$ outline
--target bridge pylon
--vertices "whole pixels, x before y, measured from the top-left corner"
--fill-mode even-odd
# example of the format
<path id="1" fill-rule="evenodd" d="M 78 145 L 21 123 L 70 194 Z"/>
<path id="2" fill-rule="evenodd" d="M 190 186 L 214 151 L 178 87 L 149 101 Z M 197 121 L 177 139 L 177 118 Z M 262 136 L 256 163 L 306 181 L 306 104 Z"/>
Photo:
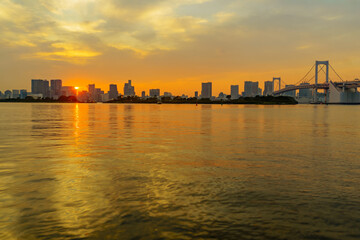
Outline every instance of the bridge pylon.
<path id="1" fill-rule="evenodd" d="M 281 89 L 281 78 L 279 77 L 275 78 L 274 76 L 273 81 L 273 85 L 275 88 L 275 81 L 279 81 L 279 92 Z"/>
<path id="2" fill-rule="evenodd" d="M 319 85 L 318 84 L 318 79 L 319 67 L 320 65 L 324 65 L 326 68 L 326 83 L 329 83 L 329 61 L 316 61 L 315 66 L 315 86 Z M 317 101 L 317 87 L 315 87 L 314 100 L 315 104 Z M 326 90 L 326 96 L 328 95 Z"/>

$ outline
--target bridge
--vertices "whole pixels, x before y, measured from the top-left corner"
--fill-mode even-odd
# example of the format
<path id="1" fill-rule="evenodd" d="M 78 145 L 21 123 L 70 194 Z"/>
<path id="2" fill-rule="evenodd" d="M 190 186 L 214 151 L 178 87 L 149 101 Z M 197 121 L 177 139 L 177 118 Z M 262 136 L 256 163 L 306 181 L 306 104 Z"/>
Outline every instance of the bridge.
<path id="1" fill-rule="evenodd" d="M 348 81 L 344 81 L 340 76 L 330 64 L 329 61 L 316 61 L 312 67 L 302 79 L 293 85 L 286 85 L 282 89 L 282 84 L 286 83 L 279 77 L 273 78 L 273 82 L 274 88 L 277 81 L 278 83 L 278 90 L 274 91 L 272 95 L 276 96 L 303 89 L 312 89 L 313 93 L 313 102 L 318 103 L 318 90 L 324 90 L 325 94 L 325 103 L 360 103 L 360 93 L 356 91 L 360 86 L 360 80 Z M 319 73 L 322 72 L 325 74 L 325 82 L 319 84 Z M 330 68 L 335 74 L 339 81 L 333 81 L 330 77 Z M 315 75 L 311 78 L 309 78 L 309 75 L 313 70 L 315 67 Z M 314 83 L 310 82 L 315 79 Z M 326 68 L 326 71 L 323 69 Z"/>

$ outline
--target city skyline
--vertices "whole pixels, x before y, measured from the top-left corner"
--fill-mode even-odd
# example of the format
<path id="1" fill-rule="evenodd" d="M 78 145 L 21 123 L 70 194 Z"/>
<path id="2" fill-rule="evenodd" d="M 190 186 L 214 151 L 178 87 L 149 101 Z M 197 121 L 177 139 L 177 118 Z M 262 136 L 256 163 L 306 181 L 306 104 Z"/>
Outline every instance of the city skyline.
<path id="1" fill-rule="evenodd" d="M 227 91 L 229 85 L 240 84 L 239 79 L 243 81 L 259 81 L 260 86 L 274 76 L 280 76 L 289 84 L 297 82 L 312 61 L 316 59 L 330 60 L 347 81 L 359 77 L 358 67 L 360 58 L 357 53 L 360 47 L 356 40 L 360 35 L 357 25 L 360 19 L 357 13 L 358 3 L 350 0 L 340 1 L 251 1 L 247 0 L 239 1 L 230 0 L 222 1 L 194 0 L 178 2 L 170 0 L 152 1 L 122 1 L 108 0 L 48 1 L 36 0 L 29 2 L 23 1 L 5 0 L 0 3 L 0 28 L 2 35 L 0 47 L 2 67 L 0 73 L 1 89 L 19 89 L 28 86 L 28 79 L 50 79 L 54 77 L 67 80 L 68 84 L 85 88 L 89 82 L 94 82 L 103 89 L 111 82 L 118 83 L 118 79 L 134 79 L 137 83 L 138 89 L 149 89 L 160 85 L 166 90 L 175 94 L 193 94 L 193 89 L 197 89 L 201 82 L 212 82 L 217 86 L 215 94 Z"/>

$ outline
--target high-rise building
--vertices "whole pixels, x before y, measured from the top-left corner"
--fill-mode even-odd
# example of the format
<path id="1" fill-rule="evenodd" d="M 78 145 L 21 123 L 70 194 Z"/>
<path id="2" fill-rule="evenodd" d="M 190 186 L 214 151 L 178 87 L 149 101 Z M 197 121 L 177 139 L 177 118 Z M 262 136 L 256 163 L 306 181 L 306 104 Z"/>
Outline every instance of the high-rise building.
<path id="1" fill-rule="evenodd" d="M 62 80 L 58 79 L 52 79 L 54 80 L 50 80 L 50 92 L 51 98 L 55 99 L 55 100 L 59 98 L 61 96 L 62 84 Z"/>
<path id="2" fill-rule="evenodd" d="M 195 91 L 195 95 L 194 93 L 195 97 L 196 98 L 200 97 L 198 95 L 198 91 Z"/>
<path id="3" fill-rule="evenodd" d="M 20 98 L 20 91 L 18 90 L 12 90 L 12 98 L 15 99 Z"/>
<path id="4" fill-rule="evenodd" d="M 209 100 L 212 96 L 212 82 L 208 82 L 206 83 L 202 83 L 201 98 L 209 98 Z"/>
<path id="5" fill-rule="evenodd" d="M 115 84 L 110 84 L 109 90 L 108 95 L 109 93 L 109 98 L 110 100 L 114 99 L 118 99 L 117 98 L 119 94 L 118 93 L 117 85 Z"/>
<path id="6" fill-rule="evenodd" d="M 259 84 L 258 82 L 246 81 L 245 80 L 244 87 L 244 97 L 254 97 L 258 95 L 261 90 L 260 91 L 258 86 Z M 261 93 L 260 94 L 261 96 Z"/>
<path id="7" fill-rule="evenodd" d="M 312 90 L 308 88 L 309 89 L 299 89 L 299 98 L 306 98 L 310 99 L 312 96 Z M 310 83 L 301 83 L 300 86 L 305 86 L 310 85 Z"/>
<path id="8" fill-rule="evenodd" d="M 31 90 L 33 94 L 42 94 L 43 98 L 49 98 L 50 96 L 50 94 L 49 81 L 45 80 L 37 79 L 33 79 L 32 82 L 31 86 Z"/>
<path id="9" fill-rule="evenodd" d="M 145 99 L 146 98 L 146 94 L 145 91 L 142 91 L 141 98 Z"/>
<path id="10" fill-rule="evenodd" d="M 23 89 L 21 90 L 20 91 L 20 99 L 25 99 L 27 96 L 27 90 Z"/>
<path id="11" fill-rule="evenodd" d="M 282 94 L 285 96 L 289 96 L 295 98 L 296 96 L 296 90 L 292 90 L 294 91 L 289 91 Z M 285 85 L 286 89 L 288 87 L 293 87 L 296 85 Z"/>
<path id="12" fill-rule="evenodd" d="M 135 93 L 134 86 L 132 86 L 131 80 L 128 80 L 128 83 L 125 83 L 124 86 L 124 95 L 125 97 L 130 96 L 135 96 Z"/>
<path id="13" fill-rule="evenodd" d="M 264 90 L 263 95 L 265 96 L 272 95 L 274 91 L 274 82 L 272 81 L 265 81 L 264 86 Z"/>
<path id="14" fill-rule="evenodd" d="M 88 87 L 88 94 L 89 102 L 93 102 L 96 101 L 96 95 L 95 88 L 95 84 L 89 84 Z"/>
<path id="15" fill-rule="evenodd" d="M 101 102 L 102 100 L 102 96 L 104 93 L 105 92 L 100 89 L 102 88 L 95 88 L 95 101 L 97 102 Z"/>
<path id="16" fill-rule="evenodd" d="M 160 89 L 150 89 L 149 92 L 149 96 L 152 97 L 159 97 L 160 95 Z"/>
<path id="17" fill-rule="evenodd" d="M 238 99 L 239 97 L 239 85 L 231 85 L 231 99 Z"/>
<path id="18" fill-rule="evenodd" d="M 76 95 L 76 91 L 75 87 L 71 86 L 62 86 L 61 91 L 61 96 L 69 97 L 72 96 L 76 97 L 77 93 Z"/>

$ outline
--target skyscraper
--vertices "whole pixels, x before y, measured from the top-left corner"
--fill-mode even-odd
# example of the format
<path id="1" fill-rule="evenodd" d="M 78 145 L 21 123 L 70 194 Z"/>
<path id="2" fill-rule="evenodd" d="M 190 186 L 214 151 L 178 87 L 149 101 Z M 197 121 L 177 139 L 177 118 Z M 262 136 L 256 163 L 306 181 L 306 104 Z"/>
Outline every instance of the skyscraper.
<path id="1" fill-rule="evenodd" d="M 258 82 L 246 81 L 245 80 L 244 87 L 244 97 L 254 97 L 258 95 L 260 91 L 258 86 Z"/>
<path id="2" fill-rule="evenodd" d="M 200 97 L 198 95 L 198 91 L 195 91 L 195 95 L 194 93 L 195 97 L 196 98 Z"/>
<path id="3" fill-rule="evenodd" d="M 231 85 L 231 99 L 238 99 L 239 97 L 239 85 Z"/>
<path id="4" fill-rule="evenodd" d="M 92 102 L 96 101 L 96 95 L 95 88 L 95 84 L 89 84 L 88 87 L 89 101 Z"/>
<path id="5" fill-rule="evenodd" d="M 212 96 L 212 82 L 208 82 L 206 83 L 202 83 L 201 98 L 211 98 Z"/>
<path id="6" fill-rule="evenodd" d="M 59 79 L 55 79 L 50 81 L 50 97 L 56 100 L 57 99 L 61 96 L 62 82 L 63 81 Z"/>
<path id="7" fill-rule="evenodd" d="M 145 91 L 142 91 L 141 97 L 144 99 L 146 98 L 146 95 Z"/>
<path id="8" fill-rule="evenodd" d="M 124 95 L 125 97 L 130 96 L 135 96 L 135 93 L 134 86 L 132 86 L 131 80 L 128 80 L 128 83 L 125 83 L 124 86 Z"/>
<path id="9" fill-rule="evenodd" d="M 150 89 L 149 92 L 149 96 L 152 97 L 159 97 L 160 95 L 160 89 Z"/>
<path id="10" fill-rule="evenodd" d="M 49 81 L 45 80 L 37 79 L 32 79 L 31 90 L 33 94 L 42 94 L 43 98 L 47 98 L 51 96 L 50 95 Z"/>
<path id="11" fill-rule="evenodd" d="M 264 90 L 263 95 L 266 96 L 271 95 L 274 91 L 274 85 L 273 81 L 265 81 L 264 86 Z"/>
<path id="12" fill-rule="evenodd" d="M 110 100 L 114 99 L 118 99 L 117 98 L 119 94 L 118 93 L 117 85 L 115 84 L 110 84 L 109 90 L 108 95 L 109 93 L 109 98 Z"/>

